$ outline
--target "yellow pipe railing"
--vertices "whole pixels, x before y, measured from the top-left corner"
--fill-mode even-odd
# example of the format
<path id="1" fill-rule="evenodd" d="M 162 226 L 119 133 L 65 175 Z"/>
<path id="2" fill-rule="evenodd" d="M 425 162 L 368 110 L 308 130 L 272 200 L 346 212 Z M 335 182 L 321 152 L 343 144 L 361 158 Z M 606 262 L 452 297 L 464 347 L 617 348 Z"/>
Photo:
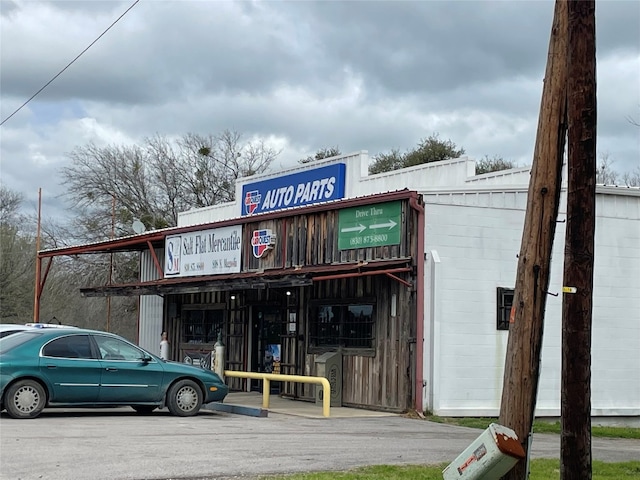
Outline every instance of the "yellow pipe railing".
<path id="1" fill-rule="evenodd" d="M 323 377 L 319 377 L 292 375 L 236 371 L 224 371 L 224 375 L 228 377 L 245 378 L 263 380 L 263 400 L 262 407 L 268 410 L 270 397 L 270 381 L 278 381 L 321 384 L 323 388 L 323 417 L 330 417 L 330 394 L 331 394 L 329 381 Z"/>

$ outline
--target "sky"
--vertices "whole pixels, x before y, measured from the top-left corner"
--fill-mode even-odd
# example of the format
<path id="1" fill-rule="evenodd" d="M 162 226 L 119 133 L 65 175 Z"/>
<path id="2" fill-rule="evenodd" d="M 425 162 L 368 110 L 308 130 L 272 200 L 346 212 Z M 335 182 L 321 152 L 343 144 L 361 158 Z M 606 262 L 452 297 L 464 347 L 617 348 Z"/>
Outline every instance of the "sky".
<path id="1" fill-rule="evenodd" d="M 43 217 L 68 216 L 60 170 L 69 163 L 68 152 L 91 141 L 100 146 L 134 144 L 157 134 L 173 138 L 189 133 L 216 134 L 228 129 L 240 132 L 246 140 L 262 139 L 281 152 L 271 169 L 287 167 L 322 148 L 336 146 L 344 153 L 367 150 L 371 156 L 396 148 L 405 151 L 435 132 L 463 148 L 471 158 L 500 156 L 521 166 L 531 165 L 554 5 L 553 0 L 469 1 L 281 1 L 255 2 L 141 0 L 110 30 L 59 77 L 0 128 L 0 180 L 3 186 L 24 194 L 26 211 L 37 212 L 38 188 L 42 188 Z M 0 112 L 2 121 L 61 70 L 135 2 L 128 1 L 0 0 Z M 597 148 L 620 174 L 640 167 L 640 129 L 628 120 L 640 121 L 640 1 L 600 0 L 596 1 L 598 118 Z"/>

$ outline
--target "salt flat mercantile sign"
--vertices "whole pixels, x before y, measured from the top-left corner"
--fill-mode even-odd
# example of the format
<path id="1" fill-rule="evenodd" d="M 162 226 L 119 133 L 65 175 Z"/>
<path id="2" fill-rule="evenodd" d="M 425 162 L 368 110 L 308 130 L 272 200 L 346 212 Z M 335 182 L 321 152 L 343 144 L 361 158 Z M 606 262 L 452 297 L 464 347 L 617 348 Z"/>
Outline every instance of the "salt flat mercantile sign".
<path id="1" fill-rule="evenodd" d="M 374 247 L 389 245 L 396 245 L 400 243 L 401 215 L 401 202 L 388 202 L 339 210 L 338 233 L 338 246 L 339 250 Z"/>
<path id="2" fill-rule="evenodd" d="M 165 251 L 164 278 L 236 273 L 240 272 L 241 265 L 242 239 L 242 226 L 229 226 L 218 228 L 166 236 L 165 241 Z"/>

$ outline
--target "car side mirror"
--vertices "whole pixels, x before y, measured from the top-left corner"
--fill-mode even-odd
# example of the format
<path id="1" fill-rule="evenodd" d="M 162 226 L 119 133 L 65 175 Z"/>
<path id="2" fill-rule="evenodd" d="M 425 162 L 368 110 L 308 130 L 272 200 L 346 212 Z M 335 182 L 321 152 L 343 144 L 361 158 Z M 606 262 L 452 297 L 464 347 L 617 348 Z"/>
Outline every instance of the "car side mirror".
<path id="1" fill-rule="evenodd" d="M 152 358 L 150 356 L 146 355 L 140 358 L 141 362 L 146 363 L 144 364 L 151 362 L 152 360 Z"/>

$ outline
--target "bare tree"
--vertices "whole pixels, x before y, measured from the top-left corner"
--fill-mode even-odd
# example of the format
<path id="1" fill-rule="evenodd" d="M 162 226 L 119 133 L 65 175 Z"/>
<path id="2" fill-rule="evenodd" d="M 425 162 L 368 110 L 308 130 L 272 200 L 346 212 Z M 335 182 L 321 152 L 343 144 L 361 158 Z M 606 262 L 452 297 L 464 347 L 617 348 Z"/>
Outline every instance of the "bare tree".
<path id="1" fill-rule="evenodd" d="M 13 191 L 3 185 L 0 185 L 0 224 L 5 224 L 15 218 L 18 214 L 20 206 L 23 200 L 23 195 Z"/>
<path id="2" fill-rule="evenodd" d="M 187 134 L 174 141 L 159 135 L 145 140 L 144 145 L 115 146 L 99 147 L 93 144 L 78 147 L 68 154 L 73 163 L 62 172 L 69 199 L 77 211 L 75 229 L 81 239 L 92 241 L 109 238 L 113 220 L 117 236 L 130 234 L 132 221 L 138 218 L 149 230 L 177 225 L 178 213 L 195 207 L 202 207 L 234 200 L 236 179 L 265 171 L 279 154 L 262 140 L 244 141 L 239 133 L 226 130 L 218 136 Z"/>
<path id="3" fill-rule="evenodd" d="M 618 172 L 613 169 L 613 165 L 614 161 L 610 157 L 609 153 L 601 153 L 596 170 L 596 183 L 606 185 L 617 185 L 619 180 L 619 176 Z"/>
<path id="4" fill-rule="evenodd" d="M 239 178 L 254 175 L 265 171 L 275 159 L 279 153 L 267 145 L 263 140 L 259 140 L 243 143 L 241 135 L 237 132 L 226 130 L 221 135 L 204 137 L 190 134 L 183 137 L 178 143 L 181 148 L 182 156 L 186 161 L 186 167 L 194 170 L 183 170 L 184 175 L 183 179 L 191 188 L 192 200 L 197 207 L 206 206 L 234 200 L 235 194 L 235 181 Z"/>
<path id="5" fill-rule="evenodd" d="M 622 177 L 623 183 L 624 181 L 625 186 L 630 187 L 640 187 L 640 165 L 633 170 L 629 172 L 625 172 Z"/>
<path id="6" fill-rule="evenodd" d="M 148 230 L 176 226 L 179 212 L 234 200 L 236 179 L 265 171 L 279 154 L 260 139 L 244 141 L 239 133 L 227 130 L 218 135 L 187 134 L 175 139 L 159 135 L 146 139 L 139 145 L 113 145 L 101 148 L 92 143 L 78 147 L 68 154 L 72 162 L 62 173 L 66 189 L 66 196 L 71 202 L 74 212 L 74 220 L 70 226 L 50 225 L 43 229 L 47 242 L 56 246 L 70 242 L 102 241 L 111 237 L 112 227 L 116 236 L 131 235 L 134 220 L 140 220 Z M 112 257 L 104 255 L 56 258 L 56 278 L 65 279 L 78 299 L 77 288 L 108 283 L 109 267 L 113 261 L 113 281 L 121 283 L 137 280 L 138 260 L 136 254 L 120 253 Z M 49 311 L 44 309 L 58 293 L 50 275 L 44 295 L 49 299 L 43 305 L 42 316 L 50 315 L 74 317 L 76 324 L 104 328 L 106 319 L 104 299 L 79 298 L 84 306 L 76 310 L 93 312 L 86 319 L 76 318 L 76 313 L 59 308 Z M 110 329 L 135 339 L 135 300 L 130 297 L 112 299 Z"/>
<path id="7" fill-rule="evenodd" d="M 32 318 L 32 307 L 34 287 L 34 270 L 35 244 L 34 239 L 21 233 L 17 225 L 3 222 L 0 226 L 0 317 L 5 322 L 13 322 L 24 323 L 25 319 Z"/>
<path id="8" fill-rule="evenodd" d="M 596 170 L 596 184 L 613 186 L 614 185 L 623 185 L 629 187 L 635 187 L 640 186 L 640 166 L 638 166 L 633 170 L 625 172 L 621 174 L 613 168 L 614 161 L 607 152 L 599 154 Z"/>

